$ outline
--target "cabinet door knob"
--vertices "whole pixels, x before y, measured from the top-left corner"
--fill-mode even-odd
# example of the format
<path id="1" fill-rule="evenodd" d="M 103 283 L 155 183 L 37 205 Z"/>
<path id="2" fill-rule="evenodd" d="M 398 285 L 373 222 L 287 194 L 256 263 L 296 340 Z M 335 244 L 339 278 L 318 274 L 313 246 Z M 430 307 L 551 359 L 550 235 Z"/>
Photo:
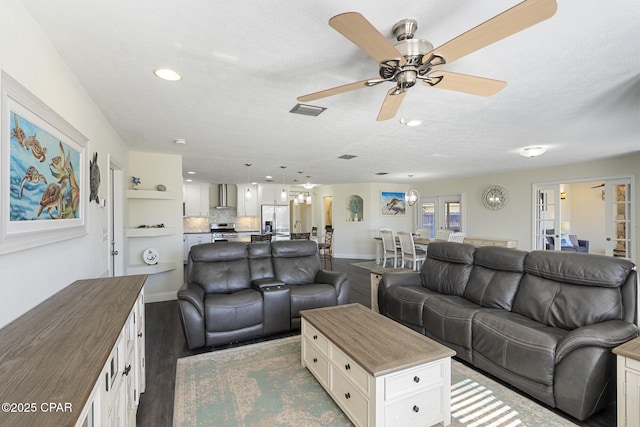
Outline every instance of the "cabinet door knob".
<path id="1" fill-rule="evenodd" d="M 140 339 L 143 335 L 142 332 L 138 333 L 137 337 L 138 336 Z"/>
<path id="2" fill-rule="evenodd" d="M 346 399 L 350 399 L 350 397 L 351 397 L 349 392 L 347 392 L 346 394 L 345 392 L 345 397 Z"/>
<path id="3" fill-rule="evenodd" d="M 419 407 L 416 405 L 413 406 L 413 411 L 417 413 L 418 411 L 419 413 Z"/>
<path id="4" fill-rule="evenodd" d="M 318 336 L 317 335 L 313 335 L 313 339 L 316 340 L 318 339 Z"/>
<path id="5" fill-rule="evenodd" d="M 317 363 L 318 359 L 314 357 L 313 360 L 314 363 Z"/>
<path id="6" fill-rule="evenodd" d="M 345 368 L 346 370 L 350 370 L 351 368 L 349 363 L 347 363 L 346 365 L 345 363 Z"/>
<path id="7" fill-rule="evenodd" d="M 122 375 L 124 376 L 128 376 L 129 373 L 131 369 L 131 365 L 128 365 L 124 370 Z"/>
<path id="8" fill-rule="evenodd" d="M 416 376 L 414 376 L 413 380 L 415 383 L 419 383 L 420 381 L 420 377 Z"/>

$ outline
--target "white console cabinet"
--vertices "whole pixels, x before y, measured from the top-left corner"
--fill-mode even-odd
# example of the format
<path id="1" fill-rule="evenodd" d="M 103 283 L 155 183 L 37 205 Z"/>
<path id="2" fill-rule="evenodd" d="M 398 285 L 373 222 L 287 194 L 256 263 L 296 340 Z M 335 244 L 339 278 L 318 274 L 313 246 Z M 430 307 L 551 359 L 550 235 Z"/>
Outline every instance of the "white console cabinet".
<path id="1" fill-rule="evenodd" d="M 623 344 L 612 351 L 617 355 L 617 425 L 620 427 L 633 426 L 640 426 L 640 337 Z"/>
<path id="2" fill-rule="evenodd" d="M 0 330 L 0 398 L 14 407 L 4 408 L 0 415 L 0 425 L 51 425 L 87 427 L 116 427 L 135 426 L 140 393 L 145 391 L 144 285 L 147 275 L 139 275 L 76 281 Z"/>

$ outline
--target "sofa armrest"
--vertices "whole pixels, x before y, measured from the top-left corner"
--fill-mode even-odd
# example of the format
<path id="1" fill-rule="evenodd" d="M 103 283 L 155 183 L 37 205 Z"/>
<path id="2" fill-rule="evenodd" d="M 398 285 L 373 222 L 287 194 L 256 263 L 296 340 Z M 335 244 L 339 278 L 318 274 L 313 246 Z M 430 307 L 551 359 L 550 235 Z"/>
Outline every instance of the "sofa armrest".
<path id="1" fill-rule="evenodd" d="M 558 363 L 567 355 L 578 348 L 582 347 L 591 346 L 609 348 L 613 348 L 626 342 L 638 335 L 638 329 L 634 324 L 619 320 L 613 320 L 591 325 L 576 329 L 570 332 L 558 342 L 556 350 L 555 363 Z"/>
<path id="2" fill-rule="evenodd" d="M 282 286 L 286 284 L 282 281 L 274 278 L 266 278 L 264 279 L 257 279 L 252 281 L 251 283 L 253 288 L 260 291 L 271 287 Z"/>
<path id="3" fill-rule="evenodd" d="M 196 309 L 200 315 L 200 316 L 204 317 L 204 289 L 196 284 L 189 282 L 187 282 L 178 290 L 177 294 L 178 300 L 183 301 L 187 301 L 191 303 Z"/>
<path id="4" fill-rule="evenodd" d="M 349 302 L 349 282 L 346 274 L 347 273 L 327 270 L 319 270 L 315 278 L 315 282 L 318 283 L 329 284 L 335 287 L 338 301 L 338 305 L 345 304 Z"/>
<path id="5" fill-rule="evenodd" d="M 586 250 L 586 252 L 589 252 L 589 240 L 580 240 L 579 238 L 578 243 L 580 247 L 584 247 Z"/>
<path id="6" fill-rule="evenodd" d="M 422 286 L 422 280 L 421 276 L 419 272 L 411 271 L 407 271 L 405 272 L 388 272 L 383 274 L 379 286 L 383 286 L 386 288 L 397 285 L 412 286 Z"/>
<path id="7" fill-rule="evenodd" d="M 177 294 L 181 317 L 181 321 L 188 347 L 191 349 L 202 347 L 206 344 L 205 333 L 204 302 L 204 289 L 195 284 L 187 282 L 178 290 Z"/>

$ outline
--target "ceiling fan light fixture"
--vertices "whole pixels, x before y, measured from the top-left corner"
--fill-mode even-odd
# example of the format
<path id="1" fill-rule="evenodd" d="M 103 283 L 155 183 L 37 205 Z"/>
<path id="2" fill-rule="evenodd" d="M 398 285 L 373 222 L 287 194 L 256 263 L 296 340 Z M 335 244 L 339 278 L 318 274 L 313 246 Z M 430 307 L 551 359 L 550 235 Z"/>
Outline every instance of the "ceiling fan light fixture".
<path id="1" fill-rule="evenodd" d="M 419 126 L 423 124 L 423 120 L 421 119 L 411 119 L 407 120 L 402 117 L 400 119 L 400 123 L 408 127 L 415 127 Z"/>
<path id="2" fill-rule="evenodd" d="M 519 154 L 523 156 L 524 157 L 530 157 L 528 158 L 540 156 L 546 152 L 546 148 L 541 146 L 532 146 L 530 147 L 526 147 L 519 150 Z"/>

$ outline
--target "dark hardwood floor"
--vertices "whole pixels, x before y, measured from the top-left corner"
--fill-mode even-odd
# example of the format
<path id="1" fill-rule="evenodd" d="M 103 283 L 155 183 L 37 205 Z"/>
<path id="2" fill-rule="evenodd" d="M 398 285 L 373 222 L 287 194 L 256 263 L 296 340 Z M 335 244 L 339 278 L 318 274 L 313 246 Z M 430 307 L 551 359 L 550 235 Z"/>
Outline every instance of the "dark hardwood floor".
<path id="1" fill-rule="evenodd" d="M 180 321 L 178 304 L 176 300 L 172 301 L 145 304 L 146 322 L 146 391 L 142 394 L 137 414 L 137 426 L 158 427 L 172 426 L 176 362 L 178 358 L 215 350 L 284 337 L 292 334 L 282 335 L 230 344 L 226 346 L 191 351 L 187 348 Z M 364 260 L 344 259 L 333 259 L 333 270 L 347 272 L 350 283 L 350 302 L 370 307 L 370 271 L 350 264 Z M 578 421 L 558 411 L 554 411 L 577 425 L 585 427 L 611 427 L 616 425 L 616 416 L 615 405 L 611 405 L 584 422 Z"/>

